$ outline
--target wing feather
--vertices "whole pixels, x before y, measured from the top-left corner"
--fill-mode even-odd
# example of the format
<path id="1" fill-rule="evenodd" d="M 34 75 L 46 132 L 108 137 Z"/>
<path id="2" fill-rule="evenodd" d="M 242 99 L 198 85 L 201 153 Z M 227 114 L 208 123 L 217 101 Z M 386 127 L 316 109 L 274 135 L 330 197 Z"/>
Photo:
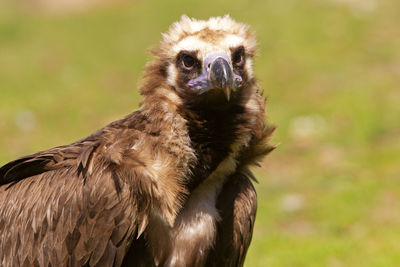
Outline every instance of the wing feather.
<path id="1" fill-rule="evenodd" d="M 18 257 L 21 264 L 25 262 L 31 265 L 38 259 L 44 264 L 49 263 L 53 266 L 61 266 L 74 262 L 78 265 L 86 264 L 104 266 L 113 266 L 115 259 L 120 265 L 128 247 L 125 241 L 132 238 L 137 230 L 137 215 L 139 211 L 134 206 L 134 202 L 126 184 L 122 184 L 121 191 L 121 201 L 115 188 L 111 175 L 106 173 L 101 175 L 88 177 L 86 184 L 77 175 L 77 171 L 73 172 L 61 169 L 47 172 L 24 179 L 8 189 L 4 185 L 0 189 L 0 225 L 2 225 L 0 233 L 0 260 L 3 266 L 12 266 L 13 257 Z M 56 179 L 50 188 L 47 183 L 47 179 Z M 25 191 L 24 195 L 18 194 Z M 40 194 L 36 194 L 40 188 Z M 87 186 L 90 190 L 85 190 Z M 50 191 L 54 191 L 53 195 Z"/>
<path id="2" fill-rule="evenodd" d="M 135 204 L 139 202 L 133 190 L 132 181 L 141 179 L 141 172 L 133 167 L 109 161 L 110 152 L 104 152 L 108 141 L 113 142 L 112 136 L 119 135 L 119 146 L 130 148 L 122 139 L 131 137 L 131 133 L 120 134 L 127 129 L 115 123 L 104 130 L 71 145 L 54 148 L 17 159 L 0 168 L 0 266 L 40 265 L 45 266 L 85 265 L 96 266 L 120 266 L 135 236 L 147 227 L 148 204 L 141 208 Z M 137 165 L 138 160 L 128 158 L 126 162 L 133 162 Z M 123 148 L 115 149 L 119 153 L 123 154 Z M 146 182 L 138 182 L 136 184 L 147 186 Z M 129 181 L 126 175 L 130 170 Z"/>
<path id="3" fill-rule="evenodd" d="M 217 233 L 216 242 L 214 247 L 207 259 L 207 266 L 243 266 L 246 254 L 251 241 L 257 206 L 257 199 L 255 190 L 250 180 L 254 175 L 248 176 L 249 169 L 244 172 L 238 172 L 230 176 L 223 188 L 217 200 L 217 206 L 221 219 L 217 226 Z"/>

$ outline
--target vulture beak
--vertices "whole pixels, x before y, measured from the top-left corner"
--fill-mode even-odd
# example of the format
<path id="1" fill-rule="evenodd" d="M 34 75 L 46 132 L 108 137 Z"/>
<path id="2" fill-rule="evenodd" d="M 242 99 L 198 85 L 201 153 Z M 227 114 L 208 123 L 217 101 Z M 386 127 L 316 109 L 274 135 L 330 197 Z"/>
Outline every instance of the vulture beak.
<path id="1" fill-rule="evenodd" d="M 196 78 L 189 81 L 187 85 L 197 91 L 201 94 L 207 91 L 212 90 L 222 90 L 228 102 L 230 100 L 231 92 L 235 90 L 242 82 L 242 78 L 238 75 L 234 73 L 230 61 L 230 57 L 226 53 L 222 52 L 215 52 L 208 55 L 205 59 L 203 65 L 203 71 L 201 75 Z"/>
<path id="2" fill-rule="evenodd" d="M 217 88 L 222 89 L 228 102 L 230 99 L 231 87 L 230 89 L 232 82 L 232 70 L 227 60 L 221 57 L 217 57 L 212 63 L 211 62 L 209 75 L 211 83 L 215 88 Z"/>

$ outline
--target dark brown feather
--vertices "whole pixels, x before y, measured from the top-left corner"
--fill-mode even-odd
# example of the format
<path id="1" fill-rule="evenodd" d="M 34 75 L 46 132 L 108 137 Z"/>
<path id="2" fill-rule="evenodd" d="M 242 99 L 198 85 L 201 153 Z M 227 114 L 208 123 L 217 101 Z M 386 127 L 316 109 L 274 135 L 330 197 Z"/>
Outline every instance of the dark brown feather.
<path id="1" fill-rule="evenodd" d="M 245 258 L 252 236 L 257 206 L 257 198 L 255 190 L 248 177 L 242 173 L 238 172 L 230 176 L 219 195 L 217 202 L 217 206 L 221 218 L 218 224 L 218 230 L 215 244 L 207 259 L 207 266 L 243 266 Z"/>
<path id="2" fill-rule="evenodd" d="M 3 262 L 2 266 L 17 266 L 25 264 L 30 266 L 38 260 L 44 264 L 48 263 L 53 266 L 76 265 L 104 266 L 121 265 L 125 254 L 138 231 L 144 231 L 151 209 L 162 209 L 159 213 L 169 217 L 179 205 L 179 194 L 183 194 L 180 183 L 173 182 L 169 188 L 154 187 L 153 178 L 146 174 L 145 161 L 152 158 L 153 150 L 148 151 L 149 155 L 142 151 L 141 155 L 132 153 L 131 148 L 140 137 L 153 136 L 146 132 L 147 126 L 141 131 L 133 127 L 137 119 L 140 127 L 140 113 L 136 112 L 124 119 L 113 123 L 89 137 L 73 144 L 52 149 L 21 158 L 7 164 L 0 168 L 0 240 L 0 262 Z M 165 202 L 164 194 L 174 199 L 174 203 Z M 147 140 L 148 146 L 159 141 L 151 139 Z M 157 147 L 160 154 L 166 148 Z M 161 142 L 168 146 L 168 142 Z M 123 161 L 118 159 L 124 157 Z"/>

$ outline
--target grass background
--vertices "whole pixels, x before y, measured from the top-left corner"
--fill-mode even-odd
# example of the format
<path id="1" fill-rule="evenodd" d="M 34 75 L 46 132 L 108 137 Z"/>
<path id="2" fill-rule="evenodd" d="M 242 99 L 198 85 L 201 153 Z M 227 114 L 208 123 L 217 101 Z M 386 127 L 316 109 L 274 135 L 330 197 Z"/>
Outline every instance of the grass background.
<path id="1" fill-rule="evenodd" d="M 157 44 L 163 31 L 182 14 L 202 18 L 229 13 L 236 19 L 250 24 L 257 33 L 260 53 L 255 66 L 255 71 L 268 98 L 268 120 L 278 126 L 273 142 L 281 145 L 263 162 L 263 167 L 255 170 L 260 182 L 257 186 L 259 206 L 253 239 L 245 266 L 400 266 L 400 131 L 400 2 L 396 0 L 291 0 L 280 1 L 266 0 L 244 1 L 121 1 L 111 4 L 92 0 L 83 5 L 83 0 L 61 1 L 56 6 L 52 0 L 20 1 L 2 0 L 0 4 L 0 160 L 1 164 L 25 154 L 72 142 L 89 134 L 100 127 L 137 109 L 140 98 L 137 89 L 144 64 L 151 58 L 146 51 Z"/>

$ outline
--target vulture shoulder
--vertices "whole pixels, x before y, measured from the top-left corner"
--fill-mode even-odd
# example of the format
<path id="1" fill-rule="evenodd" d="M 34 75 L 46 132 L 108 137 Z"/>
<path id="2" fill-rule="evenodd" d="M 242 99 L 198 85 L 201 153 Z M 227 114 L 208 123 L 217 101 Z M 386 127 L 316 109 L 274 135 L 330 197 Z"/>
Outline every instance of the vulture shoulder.
<path id="1" fill-rule="evenodd" d="M 143 231 L 147 224 L 147 216 L 152 205 L 151 198 L 143 195 L 151 192 L 151 185 L 140 168 L 144 166 L 137 154 L 133 154 L 131 147 L 138 142 L 142 120 L 140 113 L 135 113 L 130 117 L 116 122 L 100 130 L 87 138 L 70 145 L 58 147 L 20 158 L 9 163 L 0 168 L 0 266 L 64 266 L 68 265 L 80 266 L 84 265 L 97 266 L 120 266 L 133 239 Z"/>

